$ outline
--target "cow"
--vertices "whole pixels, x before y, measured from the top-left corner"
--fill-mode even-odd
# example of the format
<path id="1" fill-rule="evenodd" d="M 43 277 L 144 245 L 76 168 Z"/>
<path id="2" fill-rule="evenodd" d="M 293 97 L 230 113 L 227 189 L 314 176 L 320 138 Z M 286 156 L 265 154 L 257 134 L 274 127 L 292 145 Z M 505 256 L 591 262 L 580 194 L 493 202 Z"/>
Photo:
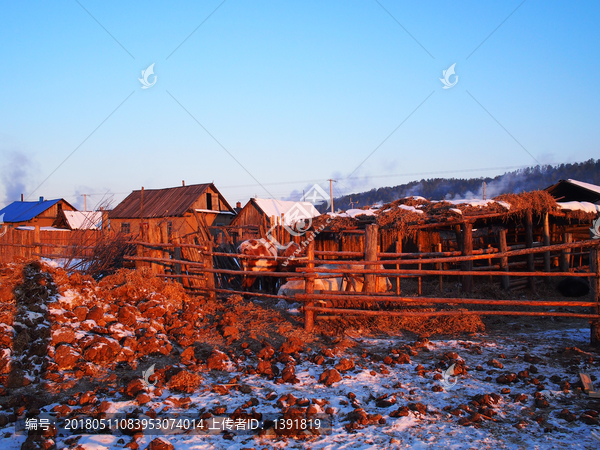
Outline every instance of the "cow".
<path id="1" fill-rule="evenodd" d="M 327 276 L 327 278 L 316 278 L 314 284 L 314 291 L 345 291 L 362 292 L 364 283 L 364 274 L 356 274 L 348 273 L 344 274 L 344 272 L 360 270 L 366 269 L 364 265 L 352 264 L 323 264 L 316 268 L 340 270 L 339 274 L 328 272 L 319 273 L 319 275 Z M 304 293 L 305 289 L 305 280 L 290 280 L 279 288 L 278 294 L 292 297 L 297 293 Z M 386 292 L 392 288 L 391 283 L 387 277 L 377 277 L 376 288 L 376 292 Z M 383 269 L 383 265 L 378 265 L 377 269 Z M 367 266 L 372 269 L 375 266 Z"/>
<path id="2" fill-rule="evenodd" d="M 244 276 L 242 284 L 243 289 L 248 290 L 251 288 L 260 272 L 281 272 L 294 271 L 297 264 L 297 257 L 301 252 L 301 247 L 292 241 L 284 246 L 279 246 L 274 244 L 269 240 L 262 238 L 260 239 L 252 239 L 244 241 L 238 246 L 238 253 L 249 256 L 263 257 L 272 257 L 270 258 L 241 258 L 241 265 L 244 271 L 257 272 L 257 276 Z M 294 259 L 290 258 L 294 255 Z"/>

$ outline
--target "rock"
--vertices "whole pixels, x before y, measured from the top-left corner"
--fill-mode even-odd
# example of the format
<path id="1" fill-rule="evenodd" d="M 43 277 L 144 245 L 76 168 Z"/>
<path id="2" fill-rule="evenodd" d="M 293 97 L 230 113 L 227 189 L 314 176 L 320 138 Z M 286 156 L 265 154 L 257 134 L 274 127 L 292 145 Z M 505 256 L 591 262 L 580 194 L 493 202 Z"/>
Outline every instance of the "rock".
<path id="1" fill-rule="evenodd" d="M 390 407 L 396 404 L 397 399 L 396 395 L 394 395 L 388 396 L 388 394 L 384 394 L 376 399 L 376 406 L 380 408 L 385 408 Z"/>
<path id="2" fill-rule="evenodd" d="M 599 423 L 598 417 L 594 417 L 585 413 L 581 415 L 580 420 L 587 424 L 588 425 L 598 425 Z"/>
<path id="3" fill-rule="evenodd" d="M 141 315 L 139 311 L 135 306 L 126 305 L 119 308 L 117 317 L 119 322 L 124 325 L 129 326 L 133 326 L 137 323 L 139 315 Z"/>
<path id="4" fill-rule="evenodd" d="M 165 440 L 161 438 L 154 438 L 146 448 L 146 450 L 174 450 L 174 446 Z"/>
<path id="5" fill-rule="evenodd" d="M 143 405 L 151 401 L 151 397 L 147 394 L 145 393 L 141 393 L 136 396 L 136 401 L 139 405 Z"/>
<path id="6" fill-rule="evenodd" d="M 395 363 L 400 364 L 409 364 L 411 363 L 410 356 L 406 353 L 403 352 L 398 354 L 396 360 L 395 358 Z"/>
<path id="7" fill-rule="evenodd" d="M 524 403 L 526 400 L 527 402 L 528 396 L 525 394 L 519 394 L 514 397 L 514 401 L 515 403 L 517 402 Z"/>
<path id="8" fill-rule="evenodd" d="M 313 362 L 318 365 L 322 365 L 325 361 L 325 357 L 319 354 L 318 354 L 313 358 Z"/>
<path id="9" fill-rule="evenodd" d="M 336 369 L 341 372 L 343 372 L 354 369 L 355 365 L 353 361 L 345 358 L 342 358 L 339 363 L 335 365 L 335 369 Z"/>
<path id="10" fill-rule="evenodd" d="M 87 345 L 83 354 L 84 359 L 95 364 L 103 364 L 113 362 L 117 355 L 120 353 L 121 349 L 120 345 L 114 340 L 99 336 L 95 336 L 91 344 Z"/>
<path id="11" fill-rule="evenodd" d="M 407 407 L 409 406 L 403 406 L 392 412 L 388 415 L 390 415 L 390 417 L 399 417 L 408 416 L 410 409 Z"/>
<path id="12" fill-rule="evenodd" d="M 295 366 L 292 364 L 287 364 L 282 373 L 281 377 L 284 382 L 286 382 L 294 384 L 298 382 L 299 381 L 295 374 Z"/>
<path id="13" fill-rule="evenodd" d="M 302 350 L 304 346 L 303 342 L 299 339 L 295 337 L 290 337 L 283 343 L 280 349 L 280 352 L 287 353 L 289 354 L 298 352 L 302 351 Z"/>
<path id="14" fill-rule="evenodd" d="M 234 340 L 240 339 L 239 338 L 239 329 L 233 326 L 225 326 L 222 331 L 223 335 L 223 337 L 229 337 Z"/>
<path id="15" fill-rule="evenodd" d="M 517 375 L 513 373 L 501 375 L 495 379 L 498 384 L 508 384 L 517 381 Z"/>
<path id="16" fill-rule="evenodd" d="M 334 383 L 338 382 L 342 380 L 341 374 L 335 369 L 328 369 L 330 370 L 325 370 L 320 376 L 319 381 L 327 386 L 331 386 Z"/>
<path id="17" fill-rule="evenodd" d="M 70 344 L 74 342 L 76 338 L 75 336 L 75 332 L 73 328 L 67 327 L 62 327 L 52 332 L 52 343 L 55 345 L 62 343 Z"/>
<path id="18" fill-rule="evenodd" d="M 87 307 L 83 306 L 77 306 L 73 311 L 74 314 L 79 322 L 81 322 L 85 321 L 89 310 Z"/>
<path id="19" fill-rule="evenodd" d="M 104 321 L 105 312 L 102 308 L 96 305 L 91 308 L 86 316 L 85 320 L 93 320 L 97 324 L 100 326 L 104 326 L 106 322 Z"/>
<path id="20" fill-rule="evenodd" d="M 221 371 L 225 370 L 229 361 L 229 357 L 224 353 L 216 349 L 214 349 L 211 354 L 207 360 L 207 366 L 209 370 L 221 370 Z"/>
<path id="21" fill-rule="evenodd" d="M 410 410 L 418 412 L 422 414 L 426 414 L 427 410 L 427 406 L 421 403 L 409 403 L 408 407 L 409 407 Z"/>
<path id="22" fill-rule="evenodd" d="M 256 372 L 260 374 L 272 377 L 274 375 L 273 366 L 271 362 L 270 361 L 262 360 L 263 361 L 259 361 L 259 363 L 257 367 Z"/>
<path id="23" fill-rule="evenodd" d="M 125 393 L 129 396 L 133 398 L 135 398 L 138 394 L 142 392 L 146 392 L 147 386 L 144 381 L 138 378 L 131 381 L 130 381 L 125 389 Z"/>
<path id="24" fill-rule="evenodd" d="M 63 344 L 58 347 L 55 352 L 54 358 L 55 362 L 60 370 L 70 370 L 74 367 L 82 355 L 78 352 L 71 346 L 67 344 Z"/>
<path id="25" fill-rule="evenodd" d="M 187 362 L 191 363 L 195 362 L 195 354 L 194 349 L 192 346 L 188 347 L 181 353 L 180 358 L 183 363 Z"/>

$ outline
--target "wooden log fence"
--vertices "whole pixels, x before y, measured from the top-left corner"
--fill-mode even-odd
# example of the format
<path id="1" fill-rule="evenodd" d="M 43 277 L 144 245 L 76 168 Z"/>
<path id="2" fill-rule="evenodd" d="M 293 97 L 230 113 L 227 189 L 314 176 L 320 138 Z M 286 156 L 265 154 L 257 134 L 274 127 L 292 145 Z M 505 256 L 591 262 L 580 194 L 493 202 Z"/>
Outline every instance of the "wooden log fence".
<path id="1" fill-rule="evenodd" d="M 137 255 L 125 258 L 138 264 L 146 264 L 158 276 L 182 283 L 191 292 L 214 296 L 218 294 L 236 294 L 277 299 L 290 297 L 265 293 L 226 289 L 215 286 L 215 275 L 272 277 L 304 280 L 304 292 L 295 295 L 294 300 L 304 303 L 304 323 L 306 331 L 313 331 L 317 313 L 343 315 L 380 316 L 502 315 L 575 317 L 590 319 L 592 344 L 600 346 L 600 238 L 574 241 L 571 233 L 564 232 L 562 243 L 550 243 L 544 217 L 542 242 L 535 242 L 533 234 L 528 230 L 532 222 L 526 217 L 525 225 L 526 245 L 508 245 L 506 230 L 499 229 L 497 247 L 474 249 L 470 222 L 457 224 L 455 229 L 459 246 L 459 251 L 442 251 L 442 244 L 436 244 L 433 252 L 402 253 L 402 241 L 397 240 L 392 252 L 381 252 L 378 248 L 377 225 L 368 225 L 363 236 L 365 252 L 316 251 L 314 239 L 306 247 L 306 257 L 294 258 L 302 264 L 293 271 L 258 272 L 246 270 L 214 268 L 213 258 L 223 258 L 275 260 L 275 256 L 255 256 L 217 251 L 208 242 L 201 242 L 208 236 L 182 237 L 173 234 L 166 243 L 167 233 L 164 227 L 143 235 L 142 241 L 132 242 L 138 246 Z M 535 278 L 549 280 L 553 277 L 588 277 L 591 291 L 591 301 L 498 300 L 490 299 L 401 296 L 400 279 L 430 277 L 439 281 L 440 292 L 443 292 L 443 277 L 452 277 L 462 280 L 462 290 L 470 293 L 475 277 L 497 277 L 504 289 L 535 289 Z M 35 229 L 33 233 L 19 234 L 14 230 L 9 230 L 9 239 L 0 240 L 0 255 L 15 258 L 19 256 L 59 257 L 62 251 L 68 251 L 73 244 L 66 241 L 48 242 L 45 233 Z M 459 307 L 478 306 L 484 307 L 559 308 L 587 308 L 589 312 L 553 311 L 452 309 L 427 311 L 389 310 L 388 305 L 403 306 L 428 305 Z M 362 292 L 317 292 L 315 280 L 332 277 L 359 277 L 365 280 Z M 395 295 L 377 292 L 378 277 L 392 277 L 397 280 Z M 385 303 L 387 309 L 365 309 L 343 307 L 349 303 L 353 304 L 372 305 Z M 93 241 L 79 246 L 84 250 L 93 249 Z M 573 269 L 575 256 L 580 256 L 578 272 Z M 340 265 L 340 268 L 321 268 L 322 264 Z M 583 256 L 589 257 L 589 266 L 583 266 Z M 342 307 L 335 307 L 334 302 L 342 302 Z"/>

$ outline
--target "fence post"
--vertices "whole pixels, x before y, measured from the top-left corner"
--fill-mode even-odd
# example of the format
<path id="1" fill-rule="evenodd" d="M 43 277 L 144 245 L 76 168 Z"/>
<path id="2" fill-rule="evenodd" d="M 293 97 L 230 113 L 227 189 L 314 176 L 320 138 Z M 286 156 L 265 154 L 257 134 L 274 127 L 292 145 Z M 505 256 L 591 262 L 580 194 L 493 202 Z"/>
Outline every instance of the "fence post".
<path id="1" fill-rule="evenodd" d="M 590 253 L 589 257 L 590 263 L 590 272 L 595 273 L 595 276 L 590 276 L 589 280 L 590 286 L 590 292 L 592 297 L 592 301 L 597 302 L 598 306 L 594 307 L 593 309 L 595 313 L 600 314 L 600 247 L 599 249 L 600 240 L 597 244 L 590 248 Z M 590 320 L 590 345 L 595 346 L 600 346 L 600 320 L 596 319 Z M 594 237 L 590 230 L 590 237 L 594 239 Z"/>
<path id="2" fill-rule="evenodd" d="M 526 232 L 526 248 L 533 248 L 533 222 L 532 213 L 531 209 L 527 209 L 526 214 L 526 222 L 525 226 Z M 530 273 L 535 271 L 534 253 L 527 254 L 527 269 Z M 529 288 L 530 289 L 535 292 L 535 277 L 530 276 L 527 283 Z"/>
<path id="3" fill-rule="evenodd" d="M 398 238 L 395 244 L 395 252 L 398 253 L 402 253 L 402 242 L 401 237 L 398 237 Z M 396 295 L 398 295 L 399 296 L 401 292 L 400 287 L 400 282 L 401 278 L 398 274 L 396 278 L 397 283 L 396 288 Z M 396 264 L 396 270 L 399 270 L 400 265 Z"/>
<path id="4" fill-rule="evenodd" d="M 305 309 L 305 331 L 312 332 L 314 325 L 314 311 L 310 310 L 311 311 Z M 309 276 L 305 276 L 305 294 L 314 294 L 314 277 L 312 273 L 308 273 Z M 309 261 L 314 261 L 314 256 L 315 246 L 314 239 L 311 239 L 307 247 L 306 255 Z M 306 268 L 314 268 L 315 264 L 312 262 L 308 262 Z M 311 300 L 304 305 L 307 307 L 312 307 L 314 304 Z"/>
<path id="5" fill-rule="evenodd" d="M 34 252 L 38 254 L 38 256 L 32 255 L 35 258 L 33 259 L 37 259 L 41 260 L 42 259 L 41 254 L 41 248 L 43 248 L 39 245 L 41 240 L 40 235 L 40 227 L 39 225 L 35 225 L 34 232 L 34 243 L 35 247 L 34 248 Z"/>
<path id="6" fill-rule="evenodd" d="M 473 251 L 472 228 L 472 223 L 468 222 L 464 222 L 461 227 L 462 240 L 462 256 L 471 256 Z M 469 293 L 472 291 L 472 275 L 462 275 L 462 291 Z M 469 260 L 462 263 L 462 270 L 467 271 L 471 271 L 473 266 L 473 260 Z"/>
<path id="7" fill-rule="evenodd" d="M 422 236 L 420 229 L 417 232 L 417 252 L 420 253 L 422 252 L 422 244 L 421 240 Z M 418 279 L 418 295 L 421 296 L 422 294 L 422 278 L 419 274 Z M 422 264 L 418 262 L 418 268 L 419 272 L 420 272 L 422 268 Z M 421 256 L 417 257 L 420 261 L 421 257 Z"/>
<path id="8" fill-rule="evenodd" d="M 501 253 L 505 253 L 507 250 L 507 243 L 506 236 L 507 230 L 502 228 L 499 232 L 499 244 L 500 248 L 499 249 Z M 510 279 L 508 275 L 502 275 L 501 278 L 501 283 L 502 289 L 508 291 L 510 288 Z M 504 271 L 508 272 L 508 257 L 500 257 L 500 269 Z"/>
<path id="9" fill-rule="evenodd" d="M 178 262 L 173 264 L 173 270 L 175 274 L 180 275 L 182 274 L 181 265 L 179 262 L 182 258 L 181 251 L 179 234 L 176 231 L 171 234 L 171 241 L 174 246 L 173 259 Z M 175 280 L 178 282 L 183 284 L 183 278 L 179 277 Z"/>
<path id="10" fill-rule="evenodd" d="M 543 246 L 549 246 L 551 242 L 550 233 L 549 218 L 549 214 L 546 212 L 543 217 Z M 544 272 L 551 272 L 551 256 L 549 251 L 544 253 Z M 548 285 L 552 283 L 550 277 L 545 277 L 545 283 Z"/>
<path id="11" fill-rule="evenodd" d="M 560 270 L 563 272 L 568 272 L 570 268 L 570 257 L 571 249 L 565 249 L 561 251 L 560 262 Z M 564 233 L 563 238 L 563 243 L 572 243 L 573 238 L 571 233 Z"/>
<path id="12" fill-rule="evenodd" d="M 443 276 L 441 275 L 439 275 L 439 286 L 440 292 L 443 292 Z M 436 251 L 439 253 L 443 252 L 442 251 L 442 243 L 437 243 L 436 246 Z M 437 268 L 438 270 L 442 270 L 443 268 L 443 264 L 441 263 L 437 263 Z"/>
<path id="13" fill-rule="evenodd" d="M 378 226 L 375 224 L 370 224 L 366 226 L 365 239 L 365 261 L 377 261 Z M 363 291 L 369 293 L 376 292 L 376 284 L 377 278 L 376 274 L 365 274 L 364 280 Z M 375 267 L 370 265 L 365 265 L 366 270 Z"/>

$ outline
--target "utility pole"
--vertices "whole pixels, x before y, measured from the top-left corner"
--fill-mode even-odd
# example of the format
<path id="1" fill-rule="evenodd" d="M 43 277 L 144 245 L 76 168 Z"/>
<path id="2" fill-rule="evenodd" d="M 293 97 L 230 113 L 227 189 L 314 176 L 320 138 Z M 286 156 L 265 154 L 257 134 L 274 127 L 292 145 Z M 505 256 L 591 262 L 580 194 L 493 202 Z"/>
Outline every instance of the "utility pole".
<path id="1" fill-rule="evenodd" d="M 332 214 L 334 211 L 334 202 L 332 188 L 332 184 L 333 182 L 337 182 L 337 180 L 330 179 L 327 181 L 330 181 L 330 191 L 331 209 Z"/>
<path id="2" fill-rule="evenodd" d="M 483 200 L 486 200 L 486 183 L 484 180 L 483 185 Z"/>
<path id="3" fill-rule="evenodd" d="M 84 211 L 87 211 L 87 198 L 88 194 L 82 194 L 80 195 L 84 197 Z"/>

